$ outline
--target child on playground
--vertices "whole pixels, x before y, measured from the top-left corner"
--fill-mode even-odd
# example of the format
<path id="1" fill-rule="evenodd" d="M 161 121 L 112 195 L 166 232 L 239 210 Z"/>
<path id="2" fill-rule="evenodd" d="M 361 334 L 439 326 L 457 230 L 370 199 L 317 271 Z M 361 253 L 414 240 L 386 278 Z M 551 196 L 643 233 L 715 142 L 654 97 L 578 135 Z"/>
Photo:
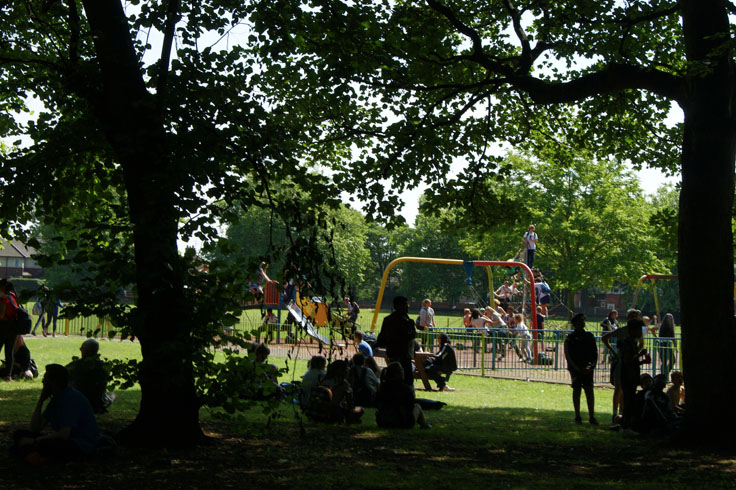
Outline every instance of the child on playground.
<path id="1" fill-rule="evenodd" d="M 467 332 L 468 330 L 472 328 L 471 322 L 472 318 L 471 310 L 468 308 L 464 308 L 463 324 Z"/>
<path id="2" fill-rule="evenodd" d="M 515 334 L 521 339 L 522 349 L 524 356 L 522 356 L 517 349 L 517 353 L 523 362 L 533 363 L 530 347 L 532 337 L 530 331 L 524 323 L 524 316 L 520 313 L 516 313 L 514 316 L 515 326 L 513 330 Z"/>
<path id="3" fill-rule="evenodd" d="M 581 424 L 580 407 L 581 390 L 585 390 L 586 401 L 588 409 L 589 421 L 591 425 L 598 425 L 594 412 L 594 392 L 593 388 L 594 372 L 597 363 L 598 349 L 594 336 L 589 332 L 585 332 L 585 315 L 579 312 L 571 320 L 574 331 L 567 336 L 564 345 L 564 351 L 571 378 L 572 395 L 575 414 L 575 424 Z"/>

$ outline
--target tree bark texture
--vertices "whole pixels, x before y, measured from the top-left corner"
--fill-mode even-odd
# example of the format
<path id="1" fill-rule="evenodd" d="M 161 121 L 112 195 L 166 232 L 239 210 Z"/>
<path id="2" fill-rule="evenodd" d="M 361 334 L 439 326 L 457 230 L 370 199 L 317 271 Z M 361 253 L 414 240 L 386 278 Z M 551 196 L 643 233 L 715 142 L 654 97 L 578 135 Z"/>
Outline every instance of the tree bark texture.
<path id="1" fill-rule="evenodd" d="M 191 359 L 190 322 L 183 294 L 183 270 L 177 247 L 176 173 L 166 142 L 167 137 L 154 97 L 147 91 L 132 43 L 130 30 L 119 0 L 84 0 L 83 4 L 94 36 L 103 94 L 90 101 L 112 148 L 118 157 L 123 170 L 134 237 L 137 287 L 138 291 L 137 318 L 133 331 L 140 341 L 143 359 L 140 373 L 141 401 L 139 413 L 133 424 L 120 435 L 126 443 L 136 445 L 173 446 L 193 443 L 203 436 L 198 421 L 199 406 L 195 393 Z"/>
<path id="2" fill-rule="evenodd" d="M 734 122 L 734 71 L 730 51 L 719 48 L 729 30 L 728 18 L 722 3 L 682 0 L 681 4 L 687 57 L 692 66 L 687 85 L 688 94 L 683 105 L 685 117 L 682 157 L 682 183 L 679 212 L 679 254 L 678 259 L 681 305 L 683 365 L 687 395 L 686 431 L 694 440 L 732 443 L 736 430 L 732 411 L 736 403 L 736 395 L 732 382 L 733 361 L 736 350 L 736 327 L 734 319 L 734 296 L 732 211 L 734 194 L 734 160 L 736 156 L 736 134 Z"/>

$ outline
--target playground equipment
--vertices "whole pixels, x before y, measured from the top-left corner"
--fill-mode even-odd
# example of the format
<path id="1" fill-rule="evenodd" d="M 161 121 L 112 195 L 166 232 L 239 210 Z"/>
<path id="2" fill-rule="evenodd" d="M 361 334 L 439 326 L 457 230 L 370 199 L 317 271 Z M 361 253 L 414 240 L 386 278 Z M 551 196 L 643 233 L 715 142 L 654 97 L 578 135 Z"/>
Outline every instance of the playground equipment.
<path id="1" fill-rule="evenodd" d="M 430 258 L 422 257 L 399 257 L 391 262 L 386 268 L 383 275 L 371 324 L 371 331 L 375 330 L 379 312 L 382 301 L 385 288 L 391 270 L 398 264 L 406 262 L 454 265 L 460 265 L 464 267 L 467 276 L 466 283 L 471 284 L 471 274 L 474 266 L 478 266 L 485 267 L 489 277 L 489 293 L 491 298 L 493 297 L 492 274 L 490 266 L 500 266 L 510 268 L 517 268 L 529 277 L 531 305 L 536 305 L 536 300 L 533 273 L 529 267 L 524 263 L 513 261 L 495 261 L 479 260 L 467 261 L 456 259 Z M 532 326 L 535 331 L 537 330 L 537 323 L 536 314 L 531 314 Z"/>
<path id="2" fill-rule="evenodd" d="M 662 317 L 660 312 L 658 296 L 656 285 L 656 280 L 674 280 L 679 279 L 677 275 L 646 274 L 645 274 L 638 279 L 637 287 L 634 294 L 633 303 L 633 308 L 637 307 L 638 298 L 644 282 L 646 280 L 651 280 L 656 313 L 658 318 L 661 319 Z"/>
<path id="3" fill-rule="evenodd" d="M 331 343 L 329 338 L 319 333 L 309 319 L 295 302 L 291 301 L 286 306 L 287 310 L 292 314 L 297 326 L 310 336 L 327 345 Z"/>
<path id="4" fill-rule="evenodd" d="M 386 268 L 383 275 L 371 324 L 371 331 L 375 331 L 375 328 L 383 298 L 384 290 L 391 270 L 398 264 L 406 262 L 438 264 L 453 265 L 460 265 L 464 267 L 467 276 L 466 283 L 472 285 L 471 274 L 475 266 L 485 267 L 489 277 L 489 289 L 490 297 L 493 298 L 493 286 L 491 266 L 500 266 L 510 268 L 516 268 L 527 275 L 529 279 L 531 304 L 533 309 L 536 302 L 534 282 L 534 277 L 530 268 L 525 264 L 521 262 L 511 261 L 491 261 L 481 260 L 467 261 L 455 259 L 429 258 L 421 257 L 401 257 L 392 261 Z M 538 332 L 536 312 L 533 310 L 529 317 L 531 318 L 533 335 L 536 341 Z M 537 359 L 538 354 L 537 349 L 537 342 L 533 342 L 533 359 Z"/>

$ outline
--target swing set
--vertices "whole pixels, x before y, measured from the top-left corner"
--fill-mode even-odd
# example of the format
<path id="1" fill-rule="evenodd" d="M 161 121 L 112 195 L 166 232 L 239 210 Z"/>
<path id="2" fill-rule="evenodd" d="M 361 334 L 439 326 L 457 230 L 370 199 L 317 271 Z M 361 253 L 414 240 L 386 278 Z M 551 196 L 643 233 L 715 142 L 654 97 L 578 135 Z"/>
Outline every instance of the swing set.
<path id="1" fill-rule="evenodd" d="M 633 308 L 636 310 L 639 294 L 643 287 L 644 281 L 649 280 L 651 284 L 657 318 L 661 320 L 662 317 L 660 311 L 658 295 L 656 284 L 657 280 L 677 280 L 679 276 L 674 275 L 650 274 L 646 274 L 641 276 L 638 281 L 636 290 L 633 299 Z"/>
<path id="2" fill-rule="evenodd" d="M 430 258 L 420 257 L 401 257 L 392 261 L 386 268 L 383 274 L 382 280 L 371 324 L 371 331 L 375 330 L 379 312 L 382 303 L 384 291 L 391 270 L 397 265 L 404 262 L 437 264 L 452 265 L 459 265 L 463 266 L 467 276 L 466 280 L 466 284 L 472 286 L 471 274 L 475 266 L 485 267 L 489 281 L 489 293 L 491 298 L 493 298 L 493 278 L 491 268 L 493 266 L 499 266 L 509 268 L 517 268 L 528 276 L 530 287 L 530 298 L 533 309 L 536 302 L 536 297 L 533 272 L 525 263 L 514 261 L 461 260 L 457 259 Z M 535 341 L 537 337 L 537 317 L 533 310 L 531 316 L 532 328 L 533 329 Z M 536 342 L 533 342 L 534 346 L 536 351 Z M 537 354 L 534 353 L 535 359 Z"/>

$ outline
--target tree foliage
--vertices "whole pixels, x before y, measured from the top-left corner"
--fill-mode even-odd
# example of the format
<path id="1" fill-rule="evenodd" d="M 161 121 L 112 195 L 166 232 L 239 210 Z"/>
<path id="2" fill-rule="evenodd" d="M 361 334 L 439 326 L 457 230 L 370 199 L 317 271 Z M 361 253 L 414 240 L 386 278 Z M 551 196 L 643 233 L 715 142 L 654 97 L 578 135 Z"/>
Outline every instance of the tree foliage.
<path id="1" fill-rule="evenodd" d="M 666 0 L 654 2 L 459 1 L 439 0 L 384 2 L 361 0 L 350 2 L 292 0 L 287 2 L 257 4 L 255 28 L 265 43 L 261 53 L 269 56 L 268 71 L 293 81 L 288 96 L 297 100 L 315 83 L 352 100 L 351 117 L 327 128 L 326 138 L 354 138 L 359 161 L 336 172 L 343 186 L 370 202 L 387 200 L 378 188 L 382 180 L 393 176 L 394 192 L 387 199 L 396 201 L 405 187 L 421 182 L 448 189 L 437 193 L 439 209 L 469 186 L 505 169 L 491 151 L 493 142 L 507 141 L 519 150 L 553 142 L 562 150 L 588 149 L 595 157 L 605 156 L 682 172 L 678 229 L 678 259 L 683 319 L 683 351 L 688 367 L 688 433 L 698 438 L 707 433 L 724 440 L 736 434 L 736 422 L 724 430 L 715 421 L 724 419 L 736 396 L 719 387 L 729 382 L 712 378 L 713 372 L 727 372 L 724 361 L 736 347 L 736 328 L 733 315 L 733 243 L 731 221 L 734 193 L 736 71 L 732 51 L 732 3 L 719 0 Z M 721 349 L 715 354 L 701 324 L 700 306 L 707 301 L 715 306 Z M 704 227 L 720 238 L 703 258 L 698 231 Z M 463 156 L 468 161 L 466 170 L 454 179 L 447 179 L 452 161 Z M 674 103 L 683 108 L 684 124 L 669 125 L 665 119 Z M 708 290 L 700 286 L 699 270 L 704 266 L 715 272 Z M 487 195 L 484 199 L 501 202 L 501 196 Z M 373 204 L 369 212 L 381 211 Z"/>

